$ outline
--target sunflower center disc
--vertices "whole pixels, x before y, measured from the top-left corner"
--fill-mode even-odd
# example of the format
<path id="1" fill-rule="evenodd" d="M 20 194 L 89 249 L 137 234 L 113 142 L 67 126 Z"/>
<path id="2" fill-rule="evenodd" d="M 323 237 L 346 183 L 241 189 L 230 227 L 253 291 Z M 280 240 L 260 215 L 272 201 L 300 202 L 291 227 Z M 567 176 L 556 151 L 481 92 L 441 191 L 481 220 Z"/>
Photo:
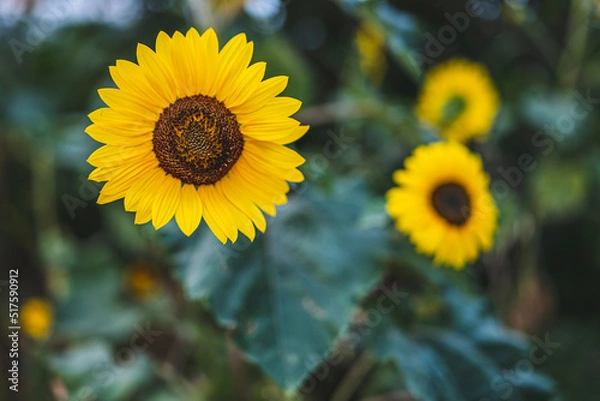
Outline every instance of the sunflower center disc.
<path id="1" fill-rule="evenodd" d="M 437 213 L 449 223 L 453 225 L 460 226 L 467 222 L 471 214 L 470 207 L 470 199 L 464 187 L 455 183 L 445 183 L 436 188 L 432 194 L 432 204 Z"/>
<path id="2" fill-rule="evenodd" d="M 216 183 L 227 174 L 241 155 L 244 145 L 244 139 L 235 116 L 226 108 L 224 104 L 214 98 L 201 95 L 196 95 L 179 99 L 163 110 L 153 132 L 153 147 L 160 166 L 163 170 L 187 184 L 204 185 Z"/>

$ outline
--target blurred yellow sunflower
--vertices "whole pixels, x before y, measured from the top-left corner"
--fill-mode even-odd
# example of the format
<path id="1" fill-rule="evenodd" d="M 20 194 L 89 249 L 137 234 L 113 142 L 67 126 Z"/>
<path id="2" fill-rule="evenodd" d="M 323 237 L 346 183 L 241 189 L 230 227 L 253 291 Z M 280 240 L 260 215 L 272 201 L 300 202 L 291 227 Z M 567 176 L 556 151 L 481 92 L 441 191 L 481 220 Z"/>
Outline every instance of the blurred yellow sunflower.
<path id="1" fill-rule="evenodd" d="M 137 261 L 130 265 L 125 272 L 125 285 L 129 293 L 135 298 L 142 301 L 151 299 L 159 293 L 162 285 L 158 271 L 150 264 L 143 261 Z"/>
<path id="2" fill-rule="evenodd" d="M 299 110 L 301 102 L 295 98 L 277 96 L 287 87 L 288 77 L 280 76 L 263 80 L 267 63 L 259 62 L 249 65 L 253 54 L 253 42 L 247 42 L 245 34 L 236 35 L 220 51 L 216 34 L 211 28 L 201 35 L 193 28 L 184 35 L 178 31 L 171 37 L 162 31 L 156 39 L 156 52 L 141 43 L 137 49 L 137 64 L 119 59 L 109 72 L 118 88 L 99 89 L 99 95 L 108 107 L 97 110 L 88 115 L 93 123 L 85 131 L 94 139 L 105 144 L 89 157 L 88 162 L 97 168 L 90 175 L 89 180 L 106 181 L 97 202 L 103 204 L 124 198 L 125 210 L 135 212 L 135 224 L 143 224 L 151 221 L 156 230 L 163 227 L 174 217 L 182 232 L 189 236 L 196 230 L 203 217 L 212 232 L 224 243 L 237 240 L 240 231 L 253 241 L 256 227 L 263 233 L 267 225 L 263 213 L 275 215 L 275 205 L 285 204 L 289 186 L 287 181 L 300 182 L 305 178 L 297 168 L 305 161 L 299 154 L 285 146 L 303 136 L 308 129 L 290 116 Z"/>
<path id="3" fill-rule="evenodd" d="M 360 25 L 355 37 L 355 42 L 359 53 L 360 61 L 360 69 L 365 74 L 376 84 L 380 84 L 384 77 L 387 69 L 385 53 L 385 33 L 379 26 L 372 23 L 365 22 Z"/>
<path id="4" fill-rule="evenodd" d="M 30 337 L 36 340 L 44 340 L 48 338 L 51 332 L 54 320 L 54 310 L 51 303 L 44 299 L 40 298 L 32 298 L 26 301 L 21 309 L 20 318 L 20 322 L 23 329 Z"/>
<path id="5" fill-rule="evenodd" d="M 454 59 L 431 69 L 427 74 L 419 97 L 416 112 L 418 118 L 426 124 L 432 127 L 445 139 L 464 142 L 472 138 L 485 136 L 491 129 L 500 106 L 499 95 L 488 73 L 484 67 L 476 63 L 461 59 Z"/>
<path id="6" fill-rule="evenodd" d="M 396 226 L 399 231 L 406 233 L 419 252 L 434 257 L 434 263 L 453 267 L 459 269 L 476 260 L 480 250 L 488 250 L 492 247 L 498 212 L 488 188 L 489 179 L 483 170 L 481 158 L 469 152 L 466 147 L 457 142 L 440 142 L 435 144 L 419 146 L 405 162 L 405 169 L 396 171 L 393 178 L 398 185 L 387 192 L 387 211 L 396 221 Z"/>

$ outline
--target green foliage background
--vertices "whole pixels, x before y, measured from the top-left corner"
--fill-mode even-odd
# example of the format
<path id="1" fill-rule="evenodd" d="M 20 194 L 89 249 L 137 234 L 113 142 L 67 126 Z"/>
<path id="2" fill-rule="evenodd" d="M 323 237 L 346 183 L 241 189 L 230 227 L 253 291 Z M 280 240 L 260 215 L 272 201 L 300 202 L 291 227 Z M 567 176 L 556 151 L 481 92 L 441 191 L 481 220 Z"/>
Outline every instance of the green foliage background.
<path id="1" fill-rule="evenodd" d="M 57 311 L 51 338 L 41 343 L 22 334 L 20 400 L 148 400 L 152 401 L 223 400 L 405 401 L 596 400 L 600 398 L 600 293 L 596 287 L 600 279 L 600 146 L 598 105 L 600 100 L 600 12 L 596 2 L 583 0 L 483 0 L 479 1 L 287 0 L 270 19 L 258 20 L 243 10 L 240 1 L 140 1 L 135 15 L 123 15 L 127 23 L 64 21 L 60 12 L 53 18 L 33 13 L 4 18 L 0 26 L 0 248 L 2 306 L 6 312 L 8 269 L 20 269 L 20 303 L 33 296 L 49 298 Z M 185 31 L 191 26 L 202 30 L 214 25 L 222 42 L 242 30 L 255 42 L 255 59 L 268 61 L 267 75 L 290 75 L 287 94 L 305 102 L 297 118 L 313 128 L 295 146 L 306 158 L 306 182 L 293 188 L 289 200 L 257 241 L 222 246 L 204 226 L 188 240 L 172 224 L 156 233 L 151 226 L 136 226 L 120 202 L 100 207 L 94 203 L 100 186 L 86 181 L 91 167 L 84 161 L 98 145 L 84 133 L 89 112 L 102 105 L 95 89 L 112 85 L 107 68 L 118 59 L 134 60 L 138 41 L 153 46 L 157 31 Z M 406 238 L 395 231 L 384 210 L 384 192 L 393 185 L 390 177 L 416 145 L 436 139 L 414 119 L 413 107 L 426 68 L 454 57 L 466 57 L 487 66 L 501 94 L 503 107 L 488 141 L 470 144 L 483 157 L 501 215 L 494 249 L 460 273 L 434 267 L 428 258 L 415 254 Z M 365 20 L 386 31 L 385 76 L 381 83 L 362 70 L 353 34 Z M 151 297 L 140 299 L 125 285 L 127 274 L 137 262 L 150 267 L 158 284 Z M 76 0 L 53 3 L 66 11 Z M 456 26 L 457 13 L 467 16 L 467 24 Z M 0 386 L 1 400 L 16 396 Z M 443 38 L 444 32 L 454 32 L 454 39 Z"/>

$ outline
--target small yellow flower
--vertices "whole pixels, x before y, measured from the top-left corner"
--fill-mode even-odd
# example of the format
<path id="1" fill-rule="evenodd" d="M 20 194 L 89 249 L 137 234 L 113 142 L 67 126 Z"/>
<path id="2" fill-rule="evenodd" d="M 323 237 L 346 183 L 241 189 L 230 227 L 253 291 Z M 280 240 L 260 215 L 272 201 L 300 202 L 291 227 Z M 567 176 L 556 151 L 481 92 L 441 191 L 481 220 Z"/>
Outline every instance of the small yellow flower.
<path id="1" fill-rule="evenodd" d="M 456 59 L 434 67 L 427 74 L 418 101 L 416 112 L 418 118 L 438 132 L 444 139 L 464 142 L 472 138 L 486 136 L 491 129 L 500 106 L 499 95 L 487 71 L 480 65 L 463 59 Z"/>
<path id="2" fill-rule="evenodd" d="M 387 192 L 387 211 L 396 221 L 396 226 L 399 231 L 406 233 L 419 252 L 434 257 L 434 263 L 450 266 L 459 269 L 476 260 L 480 250 L 489 250 L 493 243 L 493 235 L 496 229 L 498 212 L 491 195 L 488 190 L 489 179 L 483 170 L 482 162 L 479 156 L 473 154 L 464 146 L 456 142 L 441 142 L 430 145 L 419 146 L 405 162 L 405 169 L 396 171 L 393 178 L 398 185 Z"/>
<path id="3" fill-rule="evenodd" d="M 125 274 L 125 285 L 134 298 L 141 300 L 148 300 L 157 294 L 160 288 L 161 284 L 157 271 L 151 266 L 143 262 L 136 262 L 128 268 Z"/>
<path id="4" fill-rule="evenodd" d="M 366 23 L 361 24 L 356 34 L 355 39 L 360 58 L 360 65 L 361 71 L 367 75 L 375 84 L 380 84 L 385 76 L 387 67 L 385 53 L 385 32 L 376 24 Z"/>
<path id="5" fill-rule="evenodd" d="M 184 35 L 178 31 L 171 37 L 162 31 L 156 39 L 156 52 L 141 43 L 137 49 L 137 64 L 120 59 L 109 71 L 118 88 L 99 89 L 99 95 L 108 107 L 99 109 L 88 115 L 93 123 L 85 130 L 92 138 L 106 145 L 98 149 L 89 157 L 88 162 L 97 168 L 90 175 L 89 180 L 105 182 L 97 202 L 103 204 L 124 198 L 124 209 L 136 213 L 135 224 L 151 222 L 157 230 L 174 218 L 183 233 L 189 236 L 196 230 L 203 218 L 216 237 L 224 243 L 228 240 L 235 242 L 240 231 L 252 241 L 255 237 L 255 227 L 262 232 L 267 228 L 264 213 L 275 216 L 275 206 L 287 203 L 288 181 L 300 182 L 305 178 L 297 168 L 306 160 L 286 146 L 304 135 L 309 129 L 290 117 L 300 109 L 301 102 L 294 98 L 278 96 L 287 87 L 288 77 L 280 76 L 264 80 L 265 62 L 250 63 L 253 53 L 253 43 L 247 41 L 244 34 L 237 35 L 220 49 L 216 34 L 211 28 L 201 35 L 193 28 Z"/>
<path id="6" fill-rule="evenodd" d="M 45 299 L 37 298 L 30 298 L 22 307 L 20 315 L 20 323 L 25 333 L 35 340 L 44 340 L 48 338 L 51 332 L 54 319 L 54 310 L 52 304 Z"/>

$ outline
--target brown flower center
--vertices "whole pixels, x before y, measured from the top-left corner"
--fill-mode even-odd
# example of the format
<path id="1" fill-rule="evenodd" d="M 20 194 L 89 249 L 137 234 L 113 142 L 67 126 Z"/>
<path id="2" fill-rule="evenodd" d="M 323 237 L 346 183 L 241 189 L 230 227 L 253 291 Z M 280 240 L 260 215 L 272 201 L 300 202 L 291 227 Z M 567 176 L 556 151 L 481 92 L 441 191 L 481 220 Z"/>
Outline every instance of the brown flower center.
<path id="1" fill-rule="evenodd" d="M 241 155 L 244 145 L 244 139 L 235 116 L 227 109 L 223 103 L 214 98 L 202 95 L 196 95 L 179 99 L 163 110 L 155 126 L 153 134 L 153 148 L 161 168 L 184 183 L 198 185 L 214 184 L 226 175 Z"/>
<path id="2" fill-rule="evenodd" d="M 471 207 L 469 197 L 465 189 L 462 185 L 455 183 L 446 183 L 437 187 L 433 192 L 431 198 L 432 204 L 437 213 L 450 224 L 458 226 L 462 226 L 468 221 L 471 214 Z"/>

